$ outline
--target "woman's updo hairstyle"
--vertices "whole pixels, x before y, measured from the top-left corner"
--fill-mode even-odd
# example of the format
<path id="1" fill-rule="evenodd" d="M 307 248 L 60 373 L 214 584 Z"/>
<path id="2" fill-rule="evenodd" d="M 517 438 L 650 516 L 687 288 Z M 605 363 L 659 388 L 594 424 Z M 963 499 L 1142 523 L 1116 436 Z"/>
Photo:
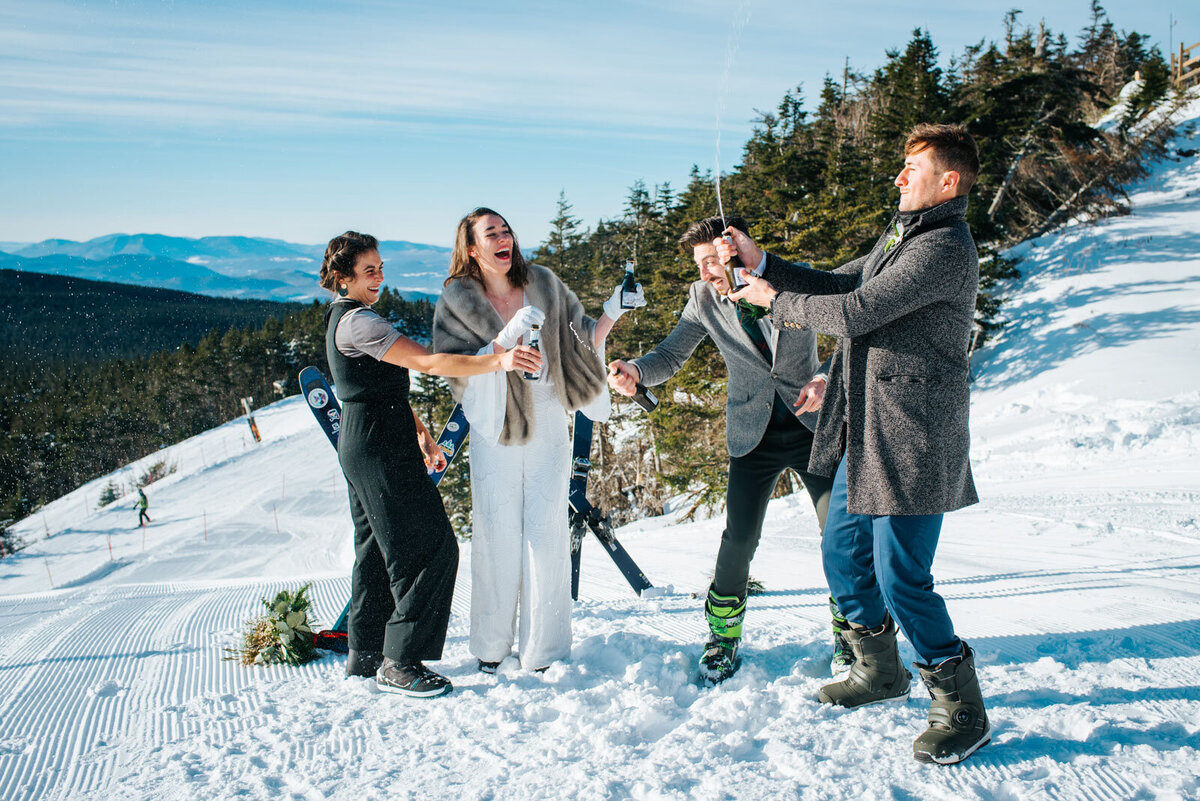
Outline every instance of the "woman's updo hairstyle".
<path id="1" fill-rule="evenodd" d="M 378 250 L 378 241 L 375 237 L 353 231 L 349 231 L 331 239 L 327 246 L 320 272 L 320 286 L 336 294 L 340 279 L 351 280 L 359 256 L 365 253 Z"/>

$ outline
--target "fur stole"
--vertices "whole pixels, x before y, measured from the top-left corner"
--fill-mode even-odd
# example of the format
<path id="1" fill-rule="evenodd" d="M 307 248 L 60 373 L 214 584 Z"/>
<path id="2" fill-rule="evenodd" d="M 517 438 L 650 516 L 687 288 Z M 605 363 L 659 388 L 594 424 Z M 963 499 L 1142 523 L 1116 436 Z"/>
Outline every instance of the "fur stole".
<path id="1" fill-rule="evenodd" d="M 576 295 L 550 270 L 535 264 L 529 264 L 529 281 L 524 288 L 526 303 L 542 310 L 547 317 L 541 328 L 540 347 L 553 389 L 564 409 L 574 411 L 586 405 L 606 389 L 606 369 L 593 344 L 596 321 L 586 316 Z M 458 279 L 445 286 L 435 308 L 432 342 L 434 352 L 475 354 L 498 334 L 505 323 L 486 297 L 482 284 L 471 279 Z M 499 442 L 504 445 L 524 444 L 530 440 L 534 427 L 529 386 L 518 370 L 507 373 L 505 421 Z M 460 401 L 467 384 L 466 378 L 446 378 L 456 401 Z"/>

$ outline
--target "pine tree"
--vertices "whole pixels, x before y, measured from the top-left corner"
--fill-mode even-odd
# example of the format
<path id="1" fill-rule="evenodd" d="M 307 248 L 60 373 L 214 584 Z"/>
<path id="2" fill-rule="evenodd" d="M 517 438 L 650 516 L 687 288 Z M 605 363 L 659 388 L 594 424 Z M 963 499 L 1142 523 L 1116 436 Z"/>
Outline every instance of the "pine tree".
<path id="1" fill-rule="evenodd" d="M 568 273 L 568 251 L 577 245 L 582 237 L 579 232 L 580 219 L 571 214 L 574 207 L 567 201 L 564 188 L 558 198 L 555 217 L 550 221 L 551 229 L 546 241 L 538 250 L 538 260 L 546 262 L 561 277 L 566 277 Z"/>

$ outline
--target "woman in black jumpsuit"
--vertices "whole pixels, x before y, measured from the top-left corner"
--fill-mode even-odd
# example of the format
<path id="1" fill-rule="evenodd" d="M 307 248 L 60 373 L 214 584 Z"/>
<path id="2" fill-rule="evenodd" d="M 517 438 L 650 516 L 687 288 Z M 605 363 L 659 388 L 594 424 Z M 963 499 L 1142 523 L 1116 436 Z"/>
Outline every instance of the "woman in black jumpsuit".
<path id="1" fill-rule="evenodd" d="M 448 623 L 458 560 L 458 547 L 438 492 L 428 475 L 427 466 L 444 467 L 446 457 L 408 404 L 409 367 L 431 375 L 468 376 L 499 370 L 536 369 L 541 356 L 526 347 L 489 355 L 432 354 L 420 344 L 400 335 L 369 308 L 378 298 L 383 275 L 376 238 L 348 231 L 330 241 L 321 270 L 321 285 L 339 294 L 327 313 L 326 354 L 343 408 L 338 448 L 339 461 L 347 480 L 356 551 L 348 626 L 350 654 L 347 675 L 376 676 L 379 689 L 420 697 L 436 696 L 451 690 L 450 681 L 425 667 L 422 661 L 440 659 Z"/>

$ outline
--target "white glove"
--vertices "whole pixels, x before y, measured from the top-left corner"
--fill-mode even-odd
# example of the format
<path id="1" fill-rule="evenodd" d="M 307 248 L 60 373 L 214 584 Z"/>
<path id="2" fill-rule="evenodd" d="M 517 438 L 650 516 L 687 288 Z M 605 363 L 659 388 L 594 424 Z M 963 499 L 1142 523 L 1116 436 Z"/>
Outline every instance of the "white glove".
<path id="1" fill-rule="evenodd" d="M 630 310 L 622 307 L 621 303 L 623 290 L 622 285 L 618 285 L 611 296 L 603 305 L 603 312 L 614 322 L 619 319 L 621 315 Z M 634 308 L 639 308 L 647 305 L 644 295 L 642 285 L 639 283 L 635 285 L 635 291 L 633 295 Z"/>
<path id="2" fill-rule="evenodd" d="M 534 306 L 525 306 L 518 310 L 510 321 L 496 336 L 494 341 L 507 351 L 520 343 L 522 336 L 531 329 L 533 325 L 541 325 L 545 319 L 545 312 Z"/>

